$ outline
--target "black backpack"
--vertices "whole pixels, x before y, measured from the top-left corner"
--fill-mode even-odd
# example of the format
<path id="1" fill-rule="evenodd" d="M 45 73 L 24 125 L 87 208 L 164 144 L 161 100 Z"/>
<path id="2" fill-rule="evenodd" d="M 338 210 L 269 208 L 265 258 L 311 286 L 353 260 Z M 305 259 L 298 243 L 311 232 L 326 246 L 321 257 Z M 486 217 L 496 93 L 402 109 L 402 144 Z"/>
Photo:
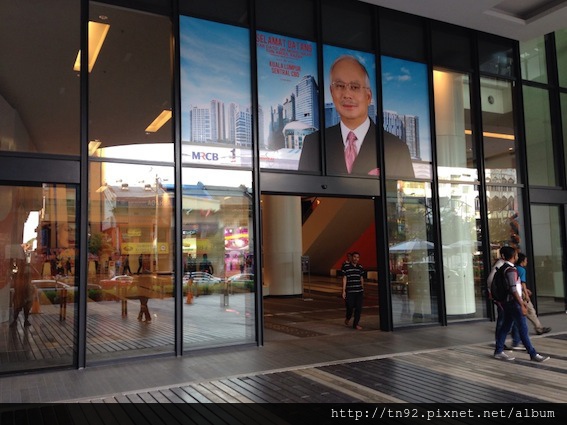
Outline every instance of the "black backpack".
<path id="1" fill-rule="evenodd" d="M 497 269 L 492 282 L 491 287 L 491 291 L 492 299 L 499 302 L 506 302 L 509 292 L 509 287 L 506 275 L 507 270 L 512 267 L 509 263 L 504 263 L 501 267 Z"/>

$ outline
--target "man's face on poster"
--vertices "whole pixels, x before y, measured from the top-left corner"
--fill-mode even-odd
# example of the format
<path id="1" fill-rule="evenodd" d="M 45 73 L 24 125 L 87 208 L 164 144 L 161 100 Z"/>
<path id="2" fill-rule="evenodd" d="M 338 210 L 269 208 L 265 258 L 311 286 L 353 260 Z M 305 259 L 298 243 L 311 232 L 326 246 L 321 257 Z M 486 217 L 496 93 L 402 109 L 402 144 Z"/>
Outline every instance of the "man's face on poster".
<path id="1" fill-rule="evenodd" d="M 367 76 L 361 65 L 354 59 L 343 59 L 335 64 L 331 72 L 331 84 L 330 89 L 333 101 L 343 123 L 351 129 L 354 129 L 363 123 L 368 115 L 368 107 L 371 103 L 372 95 Z"/>

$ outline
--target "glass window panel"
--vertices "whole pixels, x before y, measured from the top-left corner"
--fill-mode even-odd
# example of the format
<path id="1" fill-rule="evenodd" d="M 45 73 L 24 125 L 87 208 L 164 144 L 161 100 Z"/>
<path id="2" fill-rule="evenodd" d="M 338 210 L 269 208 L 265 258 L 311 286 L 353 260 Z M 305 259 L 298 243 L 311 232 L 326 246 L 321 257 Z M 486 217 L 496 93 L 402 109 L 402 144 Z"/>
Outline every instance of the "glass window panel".
<path id="1" fill-rule="evenodd" d="M 439 281 L 435 264 L 435 249 L 433 241 L 433 215 L 431 193 L 431 184 L 420 182 L 387 181 L 387 205 L 390 270 L 392 290 L 393 319 L 395 327 L 415 323 L 434 323 L 438 321 L 437 290 L 436 286 Z"/>
<path id="2" fill-rule="evenodd" d="M 514 55 L 513 40 L 490 38 L 479 37 L 478 43 L 479 59 L 480 72 L 501 76 L 510 77 L 515 77 L 514 72 Z"/>
<path id="3" fill-rule="evenodd" d="M 468 75 L 450 72 L 434 70 L 434 89 L 438 175 L 440 180 L 476 181 L 478 177 L 476 165 L 476 154 L 472 136 L 471 112 L 470 103 L 470 80 Z"/>
<path id="4" fill-rule="evenodd" d="M 374 50 L 373 15 L 373 6 L 367 4 L 362 2 L 352 2 L 346 3 L 342 0 L 325 0 L 322 4 L 322 26 L 323 42 L 327 44 L 334 44 L 361 50 Z"/>
<path id="5" fill-rule="evenodd" d="M 439 197 L 441 229 L 445 290 L 445 298 L 448 321 L 487 317 L 486 302 L 483 298 L 483 278 L 484 268 L 482 258 L 482 249 L 481 230 L 478 226 L 477 219 L 480 215 L 479 193 L 477 186 L 462 184 L 439 184 Z"/>
<path id="6" fill-rule="evenodd" d="M 418 178 L 431 179 L 431 136 L 429 106 L 429 90 L 427 66 L 424 64 L 383 56 L 381 61 L 382 69 L 383 128 L 386 136 L 390 134 L 402 140 L 409 149 L 414 176 Z M 385 137 L 385 163 L 387 178 L 411 178 L 412 169 L 406 171 L 399 161 L 401 155 L 392 149 L 390 153 Z"/>
<path id="7" fill-rule="evenodd" d="M 182 291 L 186 299 L 183 312 L 183 349 L 193 349 L 225 344 L 251 342 L 255 341 L 255 311 L 254 307 L 256 279 L 254 273 L 254 265 L 252 207 L 252 173 L 248 171 L 212 170 L 183 168 L 183 203 L 182 210 L 183 253 L 186 265 Z"/>
<path id="8" fill-rule="evenodd" d="M 530 185 L 557 186 L 557 181 L 554 150 L 553 146 L 550 110 L 549 95 L 547 90 L 537 88 L 528 86 L 524 86 L 523 94 L 524 98 L 524 110 L 529 180 Z"/>
<path id="9" fill-rule="evenodd" d="M 486 78 L 481 78 L 481 97 L 484 157 L 487 183 L 495 179 L 500 182 L 504 179 L 510 183 L 518 183 L 514 115 L 512 97 L 512 86 L 510 82 Z"/>
<path id="10" fill-rule="evenodd" d="M 75 267 L 78 263 L 77 226 L 77 193 L 75 188 L 63 185 L 44 184 L 40 186 L 0 186 L 0 242 L 0 331 L 1 335 L 0 342 L 0 373 L 60 366 L 70 366 L 74 364 L 77 333 L 76 327 L 78 290 L 78 280 L 75 276 Z"/>
<path id="11" fill-rule="evenodd" d="M 286 169 L 297 170 L 305 136 L 320 129 L 319 110 L 319 90 L 316 51 L 316 44 L 312 42 L 259 31 L 256 36 L 258 66 L 259 118 L 260 164 L 263 169 Z M 308 171 L 318 171 L 319 157 L 317 157 L 315 167 Z"/>
<path id="12" fill-rule="evenodd" d="M 249 33 L 246 29 L 193 18 L 182 15 L 180 19 L 181 51 L 181 98 L 182 104 L 181 119 L 182 157 L 183 163 L 240 167 L 252 167 L 253 112 L 251 106 L 251 91 Z"/>
<path id="13" fill-rule="evenodd" d="M 565 162 L 567 165 L 567 94 L 563 93 L 560 93 L 560 98 L 561 118 L 563 134 L 563 142 L 565 158 Z"/>
<path id="14" fill-rule="evenodd" d="M 0 14 L 2 21 L 0 28 L 0 151 L 34 152 L 54 154 L 78 155 L 80 151 L 79 135 L 80 89 L 80 80 L 73 68 L 80 46 L 80 2 L 72 0 L 60 0 L 55 8 L 50 2 L 0 2 Z"/>
<path id="15" fill-rule="evenodd" d="M 469 33 L 465 33 L 461 30 L 452 28 L 436 27 L 432 29 L 432 52 L 433 62 L 435 66 L 440 66 L 468 71 L 472 69 L 471 58 L 472 60 L 471 41 Z"/>
<path id="16" fill-rule="evenodd" d="M 563 29 L 555 32 L 555 39 L 558 67 L 559 85 L 563 87 L 567 87 L 567 29 Z"/>
<path id="17" fill-rule="evenodd" d="M 551 313 L 557 313 L 565 311 L 565 296 L 564 253 L 562 240 L 561 211 L 560 206 L 532 205 L 531 210 L 534 257 L 535 283 L 537 298 L 537 308 L 538 314 Z"/>
<path id="18" fill-rule="evenodd" d="M 417 16 L 398 12 L 393 10 L 380 9 L 379 16 L 380 49 L 384 55 L 407 58 L 411 60 L 422 61 L 426 59 L 425 51 L 424 20 Z"/>
<path id="19" fill-rule="evenodd" d="M 520 42 L 520 56 L 521 74 L 523 79 L 543 83 L 547 83 L 547 69 L 546 58 L 545 37 L 541 36 L 531 40 Z"/>
<path id="20" fill-rule="evenodd" d="M 148 13 L 92 2 L 90 2 L 90 21 L 99 25 L 107 26 L 107 34 L 95 64 L 89 75 L 89 155 L 106 158 L 111 157 L 146 160 L 160 159 L 169 162 L 173 161 L 173 138 L 171 114 L 171 45 L 172 30 L 169 18 Z M 91 44 L 97 34 L 94 29 L 89 35 Z"/>
<path id="21" fill-rule="evenodd" d="M 524 220 L 521 208 L 521 193 L 519 188 L 507 185 L 504 181 L 500 184 L 495 184 L 487 185 L 486 192 L 489 232 L 491 252 L 493 261 L 499 258 L 499 249 L 503 246 L 511 246 L 517 249 L 525 252 L 525 244 L 523 244 L 524 226 Z"/>
<path id="22" fill-rule="evenodd" d="M 290 0 L 283 2 L 275 2 L 272 0 L 256 0 L 256 21 L 259 29 L 265 30 L 282 34 L 287 34 L 301 38 L 316 39 L 315 11 L 314 0 Z"/>
<path id="23" fill-rule="evenodd" d="M 89 285 L 87 311 L 87 362 L 169 352 L 174 350 L 174 255 L 174 203 L 173 168 L 121 163 L 105 163 L 91 162 L 90 168 L 89 217 L 89 262 L 88 267 Z"/>
<path id="24" fill-rule="evenodd" d="M 248 25 L 249 16 L 248 13 L 248 0 L 214 0 L 202 1 L 180 0 L 179 5 L 179 9 L 181 14 L 193 15 L 201 18 L 218 20 L 229 23 L 243 25 Z"/>

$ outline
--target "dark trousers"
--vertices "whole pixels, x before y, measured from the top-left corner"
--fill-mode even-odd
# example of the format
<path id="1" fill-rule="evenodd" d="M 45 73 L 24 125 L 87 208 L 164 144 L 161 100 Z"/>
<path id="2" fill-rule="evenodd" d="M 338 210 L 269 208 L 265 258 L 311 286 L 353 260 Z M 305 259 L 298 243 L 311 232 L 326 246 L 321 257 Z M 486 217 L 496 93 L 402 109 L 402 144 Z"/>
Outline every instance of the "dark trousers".
<path id="1" fill-rule="evenodd" d="M 503 351 L 506 338 L 511 329 L 513 324 L 517 325 L 521 341 L 526 349 L 526 350 L 532 359 L 537 353 L 535 349 L 532 345 L 528 333 L 528 329 L 525 316 L 523 314 L 520 306 L 514 301 L 507 301 L 503 306 L 504 318 L 496 341 L 495 354 L 501 353 Z"/>
<path id="2" fill-rule="evenodd" d="M 363 292 L 356 292 L 352 293 L 346 293 L 346 319 L 350 320 L 354 313 L 354 317 L 353 328 L 357 327 L 360 321 L 363 304 Z"/>

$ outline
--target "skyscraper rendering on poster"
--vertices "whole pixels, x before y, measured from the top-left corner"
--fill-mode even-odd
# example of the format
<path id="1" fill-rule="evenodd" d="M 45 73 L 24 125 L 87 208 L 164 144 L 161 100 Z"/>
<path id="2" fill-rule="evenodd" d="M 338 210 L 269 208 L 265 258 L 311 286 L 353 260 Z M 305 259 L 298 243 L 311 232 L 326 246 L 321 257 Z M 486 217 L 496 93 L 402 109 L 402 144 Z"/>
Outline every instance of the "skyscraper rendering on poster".
<path id="1" fill-rule="evenodd" d="M 256 37 L 258 64 L 258 76 L 260 144 L 260 164 L 263 168 L 296 170 L 305 136 L 319 129 L 319 111 L 316 48 L 315 43 L 290 37 L 259 31 Z"/>
<path id="2" fill-rule="evenodd" d="M 241 167 L 252 167 L 253 113 L 251 106 L 251 87 L 249 33 L 247 29 L 184 16 L 180 16 L 181 114 L 182 157 L 184 163 L 189 163 Z"/>
<path id="3" fill-rule="evenodd" d="M 431 178 L 431 162 L 432 158 L 427 66 L 421 63 L 384 56 L 381 58 L 382 72 L 382 93 L 384 130 L 400 138 L 407 144 L 409 148 L 416 177 L 427 179 Z"/>

